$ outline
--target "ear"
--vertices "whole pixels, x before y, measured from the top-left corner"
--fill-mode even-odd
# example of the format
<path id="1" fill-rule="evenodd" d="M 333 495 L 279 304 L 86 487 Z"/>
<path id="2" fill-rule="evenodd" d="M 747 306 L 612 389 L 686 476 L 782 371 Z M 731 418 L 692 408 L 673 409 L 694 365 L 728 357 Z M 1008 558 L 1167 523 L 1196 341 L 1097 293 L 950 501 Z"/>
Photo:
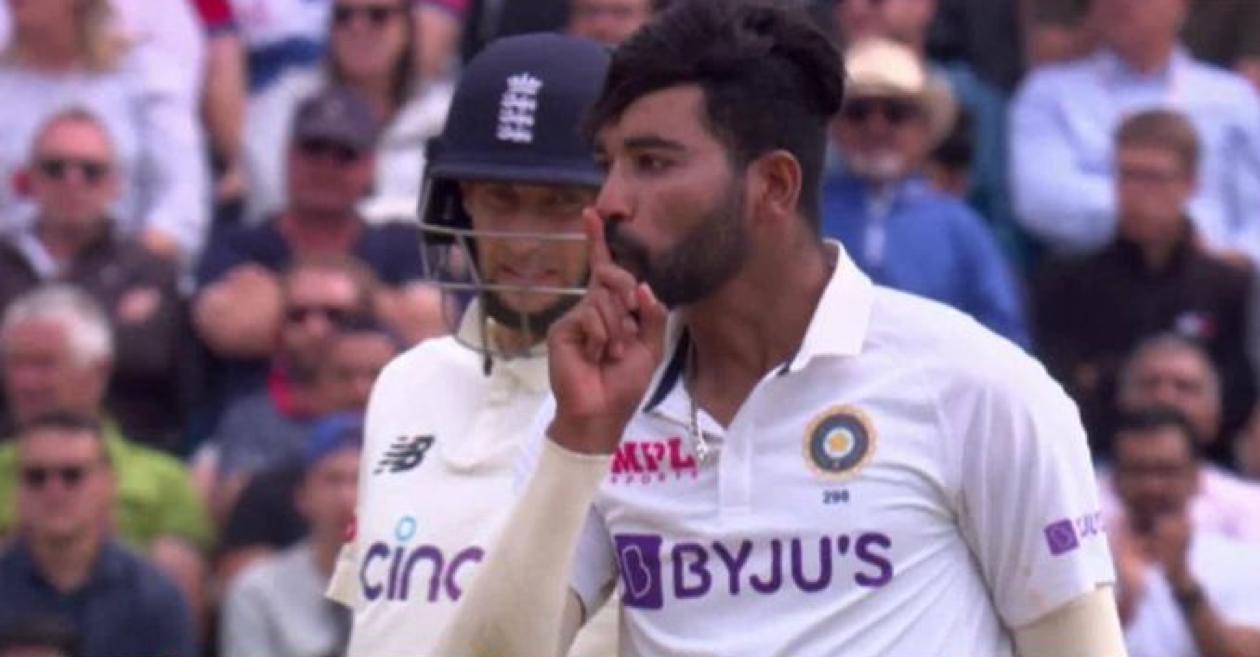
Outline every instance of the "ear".
<path id="1" fill-rule="evenodd" d="M 761 156 L 749 166 L 749 192 L 752 196 L 749 200 L 756 211 L 754 217 L 792 218 L 796 216 L 802 188 L 802 169 L 799 161 L 790 153 L 784 150 L 776 150 Z"/>

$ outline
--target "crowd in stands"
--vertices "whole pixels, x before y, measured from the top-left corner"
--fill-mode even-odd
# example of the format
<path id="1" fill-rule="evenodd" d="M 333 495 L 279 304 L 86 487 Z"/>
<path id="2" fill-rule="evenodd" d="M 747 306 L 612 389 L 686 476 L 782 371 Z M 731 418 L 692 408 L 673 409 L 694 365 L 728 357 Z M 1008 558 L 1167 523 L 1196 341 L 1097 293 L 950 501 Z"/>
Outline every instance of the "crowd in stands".
<path id="1" fill-rule="evenodd" d="M 0 0 L 0 573 L 0 655 L 333 655 L 345 650 L 349 616 L 322 595 L 355 504 L 363 414 L 375 375 L 400 351 L 454 327 L 460 305 L 426 281 L 415 217 L 429 142 L 440 133 L 463 61 L 498 36 L 541 30 L 567 31 L 616 47 L 668 0 Z M 845 104 L 836 118 L 821 199 L 821 226 L 876 282 L 948 304 L 1037 356 L 1078 403 L 1094 450 L 1130 649 L 1141 655 L 1239 654 L 1236 646 L 1260 644 L 1260 328 L 1260 2 L 1228 0 L 781 0 L 802 2 L 835 38 L 849 68 Z"/>

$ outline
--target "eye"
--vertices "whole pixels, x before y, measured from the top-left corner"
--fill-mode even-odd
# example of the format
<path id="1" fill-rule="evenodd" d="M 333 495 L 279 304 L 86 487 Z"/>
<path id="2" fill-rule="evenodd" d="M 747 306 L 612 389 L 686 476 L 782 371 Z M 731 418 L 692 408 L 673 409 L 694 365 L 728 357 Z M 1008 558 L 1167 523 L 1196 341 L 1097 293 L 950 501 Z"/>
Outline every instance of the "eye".
<path id="1" fill-rule="evenodd" d="M 635 156 L 634 160 L 635 166 L 639 170 L 651 173 L 663 171 L 669 167 L 671 163 L 667 160 L 650 153 L 643 153 Z"/>

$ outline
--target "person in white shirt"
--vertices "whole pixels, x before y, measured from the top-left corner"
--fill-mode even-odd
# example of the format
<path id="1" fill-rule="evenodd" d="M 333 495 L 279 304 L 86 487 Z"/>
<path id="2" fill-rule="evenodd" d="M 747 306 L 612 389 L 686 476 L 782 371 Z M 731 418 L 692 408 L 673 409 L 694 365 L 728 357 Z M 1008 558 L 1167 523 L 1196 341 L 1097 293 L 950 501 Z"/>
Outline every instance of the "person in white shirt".
<path id="1" fill-rule="evenodd" d="M 1253 546 L 1198 526 L 1191 518 L 1190 503 L 1199 484 L 1200 469 L 1195 431 L 1187 419 L 1173 408 L 1157 406 L 1125 415 L 1120 421 L 1114 439 L 1116 489 L 1127 511 L 1123 520 L 1106 526 L 1117 561 L 1119 606 L 1125 626 L 1126 641 L 1131 655 L 1145 657 L 1260 656 L 1260 552 Z"/>
<path id="2" fill-rule="evenodd" d="M 973 321 L 933 302 L 872 285 L 837 244 L 819 238 L 818 198 L 827 123 L 842 104 L 844 74 L 834 47 L 801 10 L 753 0 L 679 0 L 615 51 L 604 92 L 588 120 L 607 179 L 586 219 L 592 281 L 582 302 L 552 327 L 547 342 L 555 406 L 532 479 L 433 655 L 515 655 L 560 653 L 587 610 L 619 582 L 622 610 L 621 655 L 1123 655 L 1124 645 L 1111 588 L 1114 578 L 1083 428 L 1073 404 L 1036 361 Z"/>
<path id="3" fill-rule="evenodd" d="M 249 178 L 247 219 L 255 223 L 281 211 L 286 206 L 284 148 L 292 129 L 295 109 L 303 100 L 329 85 L 343 85 L 361 95 L 369 104 L 383 128 L 375 149 L 375 173 L 373 189 L 359 204 L 359 211 L 369 222 L 412 221 L 419 198 L 427 141 L 441 132 L 454 87 L 449 79 L 422 80 L 415 54 L 416 36 L 412 26 L 416 9 L 409 0 L 335 0 L 328 24 L 329 43 L 322 68 L 292 68 L 249 99 L 245 125 L 245 155 Z"/>
<path id="4" fill-rule="evenodd" d="M 428 167 L 421 220 L 430 277 L 470 302 L 454 335 L 425 341 L 391 362 L 378 379 L 368 405 L 360 498 L 355 533 L 344 549 L 328 594 L 355 611 L 349 655 L 375 656 L 425 653 L 430 649 L 474 578 L 515 499 L 515 469 L 534 417 L 549 394 L 543 337 L 549 324 L 577 301 L 587 278 L 587 265 L 580 231 L 582 210 L 593 202 L 602 176 L 592 157 L 591 145 L 574 129 L 598 93 L 608 63 L 608 52 L 593 41 L 552 34 L 535 34 L 495 41 L 468 65 L 456 90 L 448 123 Z M 571 655 L 609 655 L 616 616 L 612 611 Z"/>
<path id="5" fill-rule="evenodd" d="M 333 570 L 346 526 L 355 511 L 364 422 L 360 412 L 326 415 L 311 430 L 305 449 L 302 478 L 294 494 L 294 503 L 310 529 L 302 541 L 274 556 L 267 556 L 242 571 L 227 587 L 219 631 L 219 654 L 225 657 L 256 657 L 262 655 L 284 655 L 290 657 L 319 657 L 344 654 L 349 626 L 347 610 L 327 600 L 323 594 Z"/>
<path id="6" fill-rule="evenodd" d="M 1134 411 L 1153 406 L 1167 406 L 1180 412 L 1192 426 L 1201 454 L 1228 454 L 1230 450 L 1219 445 L 1228 438 L 1220 435 L 1221 403 L 1221 381 L 1207 353 L 1192 339 L 1170 333 L 1151 337 L 1136 347 L 1119 373 L 1117 403 L 1121 411 Z M 1189 503 L 1189 510 L 1195 529 L 1218 534 L 1253 544 L 1260 542 L 1260 485 L 1244 479 L 1218 464 L 1205 459 L 1198 469 L 1198 484 Z M 1100 468 L 1099 484 L 1106 523 L 1110 526 L 1124 521 L 1125 508 L 1116 495 L 1114 478 L 1110 468 Z"/>

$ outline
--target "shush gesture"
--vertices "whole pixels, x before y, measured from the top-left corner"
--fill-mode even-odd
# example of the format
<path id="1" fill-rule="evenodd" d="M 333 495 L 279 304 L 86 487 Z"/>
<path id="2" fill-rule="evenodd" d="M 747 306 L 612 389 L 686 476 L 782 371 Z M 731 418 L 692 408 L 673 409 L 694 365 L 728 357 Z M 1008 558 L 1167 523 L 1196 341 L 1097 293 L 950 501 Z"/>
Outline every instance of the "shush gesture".
<path id="1" fill-rule="evenodd" d="M 584 214 L 584 228 L 587 235 L 590 273 L 589 287 L 583 299 L 551 327 L 548 337 L 550 379 L 557 405 L 556 415 L 548 432 L 551 439 L 566 449 L 583 453 L 611 453 L 616 449 L 624 429 L 643 398 L 655 370 L 663 355 L 667 310 L 645 283 L 637 282 L 632 275 L 613 261 L 606 241 L 603 219 L 589 207 Z"/>

